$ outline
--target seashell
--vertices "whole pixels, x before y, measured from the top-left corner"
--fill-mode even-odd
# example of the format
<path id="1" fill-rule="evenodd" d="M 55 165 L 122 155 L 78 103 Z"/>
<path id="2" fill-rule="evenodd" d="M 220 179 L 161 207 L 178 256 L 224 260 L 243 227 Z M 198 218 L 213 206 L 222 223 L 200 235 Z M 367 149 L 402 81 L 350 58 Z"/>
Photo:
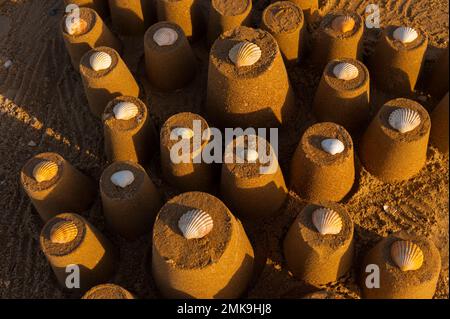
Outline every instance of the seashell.
<path id="1" fill-rule="evenodd" d="M 250 42 L 244 41 L 246 42 L 241 42 L 235 45 L 229 52 L 229 57 L 232 62 L 238 67 L 249 66 L 253 65 L 262 57 L 262 52 L 259 46 Z"/>
<path id="2" fill-rule="evenodd" d="M 413 130 L 419 126 L 421 122 L 421 118 L 419 113 L 413 110 L 406 108 L 401 108 L 392 112 L 389 117 L 388 121 L 391 127 L 395 129 L 401 133 L 405 133 Z"/>
<path id="3" fill-rule="evenodd" d="M 345 147 L 343 143 L 338 139 L 326 139 L 321 142 L 321 146 L 324 151 L 332 155 L 334 155 L 342 153 L 345 149 Z"/>
<path id="4" fill-rule="evenodd" d="M 58 166 L 55 162 L 49 161 L 42 161 L 35 166 L 32 173 L 35 180 L 39 183 L 52 180 L 53 178 L 57 176 L 59 170 Z"/>
<path id="5" fill-rule="evenodd" d="M 339 16 L 335 18 L 332 22 L 331 26 L 333 30 L 337 31 L 335 32 L 346 33 L 352 31 L 354 28 L 356 23 L 353 17 L 346 15 L 344 16 Z"/>
<path id="6" fill-rule="evenodd" d="M 119 171 L 113 174 L 110 179 L 113 184 L 122 188 L 125 188 L 133 183 L 135 179 L 134 175 L 131 171 L 127 170 L 122 170 L 124 171 Z"/>
<path id="7" fill-rule="evenodd" d="M 159 45 L 157 46 L 168 46 L 172 45 L 177 41 L 179 36 L 177 31 L 171 28 L 164 27 L 159 29 L 155 32 L 153 36 L 153 40 Z"/>
<path id="8" fill-rule="evenodd" d="M 85 20 L 78 17 L 74 15 L 68 15 L 65 20 L 65 31 L 70 35 L 79 35 L 85 33 L 88 26 L 87 22 Z"/>
<path id="9" fill-rule="evenodd" d="M 193 209 L 182 215 L 178 222 L 178 226 L 181 231 L 186 239 L 199 239 L 204 237 L 210 233 L 213 227 L 213 220 L 211 216 L 205 212 L 198 209 Z"/>
<path id="10" fill-rule="evenodd" d="M 63 244 L 64 244 L 68 243 L 72 241 L 76 238 L 78 234 L 78 230 L 77 227 L 74 222 L 67 220 L 66 221 L 62 221 L 57 223 L 53 225 L 50 231 L 50 239 L 52 243 Z"/>
<path id="11" fill-rule="evenodd" d="M 100 51 L 92 54 L 90 58 L 90 64 L 91 68 L 95 71 L 98 71 L 105 70 L 111 67 L 112 63 L 112 58 L 109 54 L 105 52 Z"/>
<path id="12" fill-rule="evenodd" d="M 176 128 L 173 130 L 173 134 L 177 137 L 181 137 L 183 139 L 191 139 L 194 135 L 194 133 L 192 129 L 186 128 Z"/>
<path id="13" fill-rule="evenodd" d="M 397 266 L 403 271 L 415 270 L 420 269 L 423 263 L 424 256 L 422 251 L 419 246 L 414 243 L 410 241 L 402 241 L 400 240 L 393 243 L 391 247 L 391 257 Z"/>
<path id="14" fill-rule="evenodd" d="M 114 115 L 117 120 L 129 120 L 136 117 L 138 115 L 139 111 L 138 106 L 133 103 L 124 101 L 126 102 L 120 102 L 114 106 L 113 111 Z"/>
<path id="15" fill-rule="evenodd" d="M 410 43 L 417 39 L 419 35 L 417 31 L 415 29 L 408 27 L 399 27 L 394 31 L 393 35 L 394 39 L 406 44 Z"/>
<path id="16" fill-rule="evenodd" d="M 243 149 L 242 151 L 241 149 L 240 157 L 244 159 L 248 162 L 256 162 L 259 158 L 259 152 L 254 149 Z"/>
<path id="17" fill-rule="evenodd" d="M 326 208 L 321 208 L 314 211 L 312 215 L 312 221 L 318 232 L 324 235 L 331 234 L 335 235 L 340 233 L 342 229 L 342 220 L 339 214 L 333 210 Z"/>
<path id="18" fill-rule="evenodd" d="M 358 77 L 359 73 L 359 71 L 357 67 L 350 63 L 344 62 L 336 65 L 333 69 L 333 73 L 338 79 L 348 81 L 352 80 Z"/>

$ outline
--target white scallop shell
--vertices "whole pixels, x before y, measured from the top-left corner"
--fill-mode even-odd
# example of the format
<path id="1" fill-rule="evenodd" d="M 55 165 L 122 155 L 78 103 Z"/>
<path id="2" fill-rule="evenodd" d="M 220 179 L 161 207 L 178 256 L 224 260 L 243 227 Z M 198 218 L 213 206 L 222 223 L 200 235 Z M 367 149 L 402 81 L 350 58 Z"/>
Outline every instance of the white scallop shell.
<path id="1" fill-rule="evenodd" d="M 326 139 L 321 142 L 321 146 L 324 151 L 332 155 L 340 154 L 341 153 L 345 150 L 345 146 L 343 142 L 338 139 Z"/>
<path id="2" fill-rule="evenodd" d="M 112 58 L 109 54 L 105 52 L 100 51 L 92 54 L 90 58 L 90 64 L 91 68 L 95 71 L 98 71 L 105 70 L 111 67 L 112 63 Z"/>
<path id="3" fill-rule="evenodd" d="M 39 163 L 33 168 L 33 176 L 35 180 L 39 183 L 52 180 L 58 173 L 59 167 L 58 169 L 58 165 L 55 162 L 51 161 L 43 161 Z"/>
<path id="4" fill-rule="evenodd" d="M 412 42 L 417 39 L 419 35 L 417 31 L 414 29 L 410 27 L 399 27 L 394 31 L 393 35 L 394 39 L 395 39 L 405 44 L 411 43 Z"/>
<path id="5" fill-rule="evenodd" d="M 67 221 L 62 221 L 57 223 L 53 225 L 50 231 L 50 238 L 51 242 L 55 243 L 62 244 L 68 243 L 72 241 L 77 237 L 78 233 L 78 229 L 74 222 L 73 222 L 69 220 L 65 220 Z"/>
<path id="6" fill-rule="evenodd" d="M 113 174 L 110 179 L 113 184 L 122 188 L 125 188 L 133 183 L 135 179 L 134 175 L 131 171 L 127 170 L 122 170 L 124 171 L 119 171 Z"/>
<path id="7" fill-rule="evenodd" d="M 338 64 L 333 68 L 333 73 L 336 77 L 336 78 L 347 81 L 352 80 L 358 77 L 359 73 L 359 72 L 358 68 L 354 65 L 350 63 L 347 62 L 343 62 Z"/>
<path id="8" fill-rule="evenodd" d="M 391 113 L 388 121 L 391 127 L 402 133 L 405 133 L 413 130 L 418 127 L 421 123 L 421 118 L 419 113 L 413 110 L 406 108 L 399 108 Z"/>
<path id="9" fill-rule="evenodd" d="M 353 30 L 355 26 L 356 23 L 353 17 L 347 15 L 345 16 L 339 16 L 335 18 L 332 22 L 332 28 L 337 32 L 345 33 Z"/>
<path id="10" fill-rule="evenodd" d="M 260 47 L 253 43 L 246 41 L 245 42 L 241 42 L 235 45 L 229 52 L 229 57 L 232 62 L 238 67 L 249 66 L 254 65 L 261 58 L 262 54 Z"/>
<path id="11" fill-rule="evenodd" d="M 313 212 L 312 217 L 312 221 L 318 232 L 322 234 L 322 235 L 331 234 L 335 235 L 340 233 L 342 229 L 342 220 L 340 216 L 336 211 L 326 208 L 319 208 Z"/>
<path id="12" fill-rule="evenodd" d="M 419 246 L 412 242 L 400 240 L 393 243 L 391 247 L 391 257 L 397 266 L 403 271 L 416 270 L 420 268 L 423 264 L 424 256 L 422 251 Z"/>
<path id="13" fill-rule="evenodd" d="M 171 28 L 165 27 L 159 29 L 155 32 L 153 36 L 153 40 L 159 45 L 157 46 L 168 46 L 172 45 L 177 41 L 179 36 L 177 31 Z"/>
<path id="14" fill-rule="evenodd" d="M 83 33 L 87 27 L 87 22 L 84 20 L 74 15 L 68 15 L 65 20 L 65 31 L 70 35 L 74 35 Z"/>
<path id="15" fill-rule="evenodd" d="M 241 158 L 245 159 L 248 162 L 256 162 L 259 158 L 259 152 L 254 149 L 242 149 L 239 154 Z"/>
<path id="16" fill-rule="evenodd" d="M 180 128 L 176 128 L 173 130 L 173 134 L 177 137 L 181 137 L 183 139 L 190 139 L 194 136 L 194 132 L 192 129 L 179 127 Z"/>
<path id="17" fill-rule="evenodd" d="M 202 210 L 196 209 L 188 212 L 181 216 L 178 222 L 178 226 L 183 235 L 187 239 L 199 239 L 204 237 L 210 233 L 213 227 L 213 220 L 211 216 Z"/>
<path id="18" fill-rule="evenodd" d="M 120 102 L 114 106 L 113 111 L 114 115 L 117 120 L 129 120 L 136 117 L 138 115 L 139 111 L 138 106 L 133 103 L 125 101 L 124 102 Z"/>

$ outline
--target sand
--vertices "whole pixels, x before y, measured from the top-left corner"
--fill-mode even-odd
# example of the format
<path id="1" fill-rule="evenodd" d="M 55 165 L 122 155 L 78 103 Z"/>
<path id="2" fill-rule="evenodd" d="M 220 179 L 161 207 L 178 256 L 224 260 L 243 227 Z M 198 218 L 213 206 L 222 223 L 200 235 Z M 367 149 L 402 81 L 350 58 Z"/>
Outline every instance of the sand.
<path id="1" fill-rule="evenodd" d="M 59 22 L 63 13 L 62 0 L 37 1 L 33 0 L 0 1 L 0 20 L 8 18 L 11 27 L 6 35 L 0 33 L 0 180 L 0 298 L 80 298 L 59 290 L 55 276 L 39 248 L 39 234 L 43 225 L 19 183 L 20 167 L 34 154 L 47 151 L 56 151 L 83 172 L 98 180 L 107 163 L 104 153 L 102 123 L 89 112 L 80 77 L 72 67 L 59 32 Z M 362 258 L 377 241 L 395 231 L 408 230 L 431 237 L 442 254 L 443 265 L 435 298 L 448 298 L 448 158 L 429 146 L 426 166 L 411 180 L 394 184 L 383 184 L 361 167 L 357 159 L 357 180 L 352 191 L 343 202 L 355 222 L 355 256 L 353 269 L 344 278 L 323 288 L 348 298 L 360 298 L 357 276 Z M 292 192 L 278 217 L 244 226 L 255 249 L 257 272 L 247 294 L 251 298 L 302 298 L 304 294 L 318 290 L 302 283 L 288 272 L 282 253 L 282 242 L 290 225 L 306 203 Z M 187 89 L 168 94 L 148 94 L 148 86 L 137 69 L 143 70 L 143 46 L 141 38 L 122 38 L 125 43 L 124 59 L 146 92 L 154 110 L 152 118 L 159 128 L 170 115 L 188 110 L 203 115 L 206 83 L 208 51 L 203 44 L 194 44 L 194 50 L 201 63 L 198 76 Z M 427 34 L 430 41 L 425 63 L 425 77 L 419 84 L 419 90 L 426 84 L 433 63 L 448 44 L 448 0 L 386 0 L 381 12 L 383 25 L 409 22 Z M 148 253 L 151 236 L 144 236 L 135 242 L 128 242 L 106 231 L 99 196 L 92 210 L 83 215 L 120 249 L 121 260 L 113 281 L 140 298 L 157 298 L 158 294 L 152 279 Z M 289 174 L 290 159 L 304 130 L 315 122 L 311 110 L 312 100 L 322 72 L 311 68 L 306 60 L 302 66 L 290 67 L 288 71 L 297 96 L 298 115 L 290 120 L 280 134 L 280 163 L 285 174 Z M 353 9 L 362 15 L 369 0 L 322 0 L 322 14 L 334 9 Z M 155 184 L 163 193 L 165 201 L 179 193 L 162 181 L 158 155 L 154 155 L 148 171 Z M 365 36 L 365 56 L 371 54 L 381 30 L 372 29 Z M 378 107 L 392 97 L 373 91 L 372 117 Z M 259 24 L 260 14 L 270 1 L 254 1 L 255 15 L 253 21 Z M 430 110 L 437 103 L 419 91 L 416 96 Z M 12 60 L 12 66 L 5 70 L 4 62 Z M 393 207 L 384 212 L 384 204 Z"/>

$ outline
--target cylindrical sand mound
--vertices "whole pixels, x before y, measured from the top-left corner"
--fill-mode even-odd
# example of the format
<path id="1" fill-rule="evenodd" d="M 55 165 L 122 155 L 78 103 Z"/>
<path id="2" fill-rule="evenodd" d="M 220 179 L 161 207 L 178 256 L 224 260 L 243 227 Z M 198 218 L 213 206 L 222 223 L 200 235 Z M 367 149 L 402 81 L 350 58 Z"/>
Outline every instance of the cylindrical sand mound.
<path id="1" fill-rule="evenodd" d="M 93 287 L 81 298 L 83 299 L 98 299 L 96 300 L 103 299 L 109 300 L 118 299 L 135 299 L 133 295 L 128 291 L 122 287 L 114 284 L 104 284 Z"/>
<path id="2" fill-rule="evenodd" d="M 440 152 L 448 154 L 449 150 L 449 93 L 447 93 L 440 103 L 436 107 L 433 111 L 431 115 L 431 136 L 430 134 L 431 143 L 438 148 Z"/>

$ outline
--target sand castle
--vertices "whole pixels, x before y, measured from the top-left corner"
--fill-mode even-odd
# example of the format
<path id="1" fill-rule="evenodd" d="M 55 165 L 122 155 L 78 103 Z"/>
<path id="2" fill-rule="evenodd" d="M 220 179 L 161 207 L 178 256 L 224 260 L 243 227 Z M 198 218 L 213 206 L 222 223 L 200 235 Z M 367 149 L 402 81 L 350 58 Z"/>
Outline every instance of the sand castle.
<path id="1" fill-rule="evenodd" d="M 43 153 L 35 156 L 26 162 L 21 171 L 21 184 L 43 221 L 47 221 L 63 211 L 70 211 L 80 213 L 89 209 L 95 198 L 97 191 L 93 180 L 82 173 L 68 162 L 61 155 L 54 153 Z"/>
<path id="2" fill-rule="evenodd" d="M 104 111 L 102 118 L 104 131 L 105 147 L 105 152 L 107 157 L 110 162 L 119 161 L 131 161 L 141 163 L 147 163 L 152 155 L 152 151 L 156 151 L 158 147 L 156 144 L 158 139 L 155 127 L 150 117 L 149 111 L 144 102 L 134 97 L 124 96 L 120 96 L 109 102 Z"/>
<path id="3" fill-rule="evenodd" d="M 360 142 L 360 158 L 366 169 L 378 178 L 386 182 L 392 182 L 406 180 L 412 177 L 422 169 L 426 162 L 427 148 L 429 139 L 431 123 L 429 115 L 426 109 L 418 103 L 408 99 L 401 98 L 390 101 L 383 105 L 370 124 Z"/>
<path id="4" fill-rule="evenodd" d="M 284 58 L 287 63 L 297 63 L 302 54 L 304 40 L 305 24 L 303 12 L 299 6 L 290 1 L 278 1 L 269 6 L 264 10 L 262 18 L 261 28 L 266 30 L 271 33 L 276 40 L 280 48 L 280 50 Z"/>
<path id="5" fill-rule="evenodd" d="M 436 100 L 440 100 L 449 90 L 449 48 L 447 47 L 436 62 L 432 70 L 432 75 L 428 86 L 428 90 L 435 99 Z"/>
<path id="6" fill-rule="evenodd" d="M 108 281 L 114 272 L 116 259 L 114 247 L 111 244 L 100 232 L 82 217 L 76 214 L 65 213 L 56 216 L 47 222 L 42 230 L 40 237 L 40 244 L 41 248 L 52 268 L 61 287 L 68 289 L 66 280 L 70 272 L 66 272 L 67 267 L 75 265 L 79 268 L 79 282 L 80 286 L 79 290 L 85 291 L 97 284 Z"/>
<path id="7" fill-rule="evenodd" d="M 432 144 L 438 148 L 440 152 L 447 154 L 449 153 L 449 92 L 445 96 L 437 106 L 436 106 L 431 115 L 431 130 L 430 139 Z"/>
<path id="8" fill-rule="evenodd" d="M 161 209 L 156 220 L 153 231 L 152 264 L 153 276 L 162 295 L 169 298 L 239 298 L 244 292 L 252 276 L 254 259 L 253 249 L 241 224 L 220 200 L 210 194 L 196 192 L 182 194 L 168 201 Z"/>
<path id="9" fill-rule="evenodd" d="M 86 96 L 88 101 L 91 112 L 98 117 L 101 117 L 109 102 L 113 99 L 119 96 L 139 97 L 140 88 L 129 69 L 116 50 L 106 47 L 98 47 L 87 52 L 80 61 L 80 71 Z"/>
<path id="10" fill-rule="evenodd" d="M 87 292 L 83 295 L 82 299 L 105 299 L 109 300 L 118 299 L 136 299 L 129 291 L 122 287 L 114 284 L 102 284 L 92 288 Z"/>
<path id="11" fill-rule="evenodd" d="M 427 37 L 417 30 L 413 28 L 404 26 L 389 26 L 384 29 L 381 37 L 376 46 L 375 51 L 370 59 L 369 66 L 372 77 L 375 81 L 378 87 L 387 92 L 399 95 L 407 95 L 414 91 L 422 66 L 426 49 L 427 49 L 428 41 Z"/>
<path id="12" fill-rule="evenodd" d="M 370 299 L 431 299 L 434 295 L 441 268 L 441 257 L 439 252 L 433 242 L 429 239 L 401 232 L 392 235 L 383 239 L 378 243 L 369 251 L 364 260 L 362 269 L 365 270 L 367 265 L 375 265 L 379 267 L 380 288 L 369 288 L 366 281 L 369 273 L 363 273 L 361 277 L 362 281 L 363 297 Z"/>
<path id="13" fill-rule="evenodd" d="M 245 27 L 240 27 L 231 31 L 227 31 L 218 38 L 212 47 L 210 55 L 206 106 L 208 116 L 214 124 L 220 127 L 276 127 L 286 122 L 295 112 L 295 98 L 289 82 L 285 66 L 277 42 L 270 33 L 259 29 L 253 29 Z"/>
<path id="14" fill-rule="evenodd" d="M 66 6 L 73 4 L 77 5 L 80 7 L 86 7 L 94 10 L 100 15 L 103 17 L 107 16 L 109 14 L 108 1 L 106 0 L 64 0 Z"/>
<path id="15" fill-rule="evenodd" d="M 350 135 L 343 127 L 334 123 L 327 122 L 316 124 L 308 128 L 303 135 L 291 161 L 291 184 L 294 190 L 303 198 L 313 202 L 322 201 L 339 201 L 343 199 L 351 189 L 353 185 L 355 177 L 354 154 L 354 148 L 352 139 Z"/>
<path id="16" fill-rule="evenodd" d="M 111 15 L 112 23 L 118 30 L 120 34 L 133 35 L 139 35 L 144 33 L 148 26 L 153 12 L 153 0 L 142 0 L 138 1 L 120 0 L 109 0 L 109 4 Z"/>
<path id="17" fill-rule="evenodd" d="M 370 104 L 370 79 L 369 72 L 362 62 L 352 59 L 338 59 L 332 61 L 325 67 L 313 104 L 313 110 L 319 121 L 328 122 L 333 122 L 341 125 L 351 132 L 353 132 L 366 126 L 369 118 Z"/>
<path id="18" fill-rule="evenodd" d="M 200 11 L 196 2 L 196 0 L 156 0 L 157 13 L 158 21 L 165 21 L 174 23 L 180 26 L 186 37 L 190 40 L 199 37 L 200 33 L 202 33 L 202 19 Z"/>
<path id="19" fill-rule="evenodd" d="M 150 232 L 157 214 L 162 205 L 160 194 L 142 166 L 132 162 L 125 162 L 115 162 L 105 169 L 100 179 L 100 189 L 105 219 L 109 227 L 115 232 L 128 239 L 134 239 L 143 234 Z"/>
<path id="20" fill-rule="evenodd" d="M 353 238 L 354 228 L 352 220 L 346 210 L 338 204 L 327 203 L 318 205 L 307 205 L 299 214 L 287 233 L 283 246 L 284 254 L 289 268 L 296 277 L 312 285 L 323 285 L 335 281 L 344 275 L 351 268 L 353 257 Z"/>

